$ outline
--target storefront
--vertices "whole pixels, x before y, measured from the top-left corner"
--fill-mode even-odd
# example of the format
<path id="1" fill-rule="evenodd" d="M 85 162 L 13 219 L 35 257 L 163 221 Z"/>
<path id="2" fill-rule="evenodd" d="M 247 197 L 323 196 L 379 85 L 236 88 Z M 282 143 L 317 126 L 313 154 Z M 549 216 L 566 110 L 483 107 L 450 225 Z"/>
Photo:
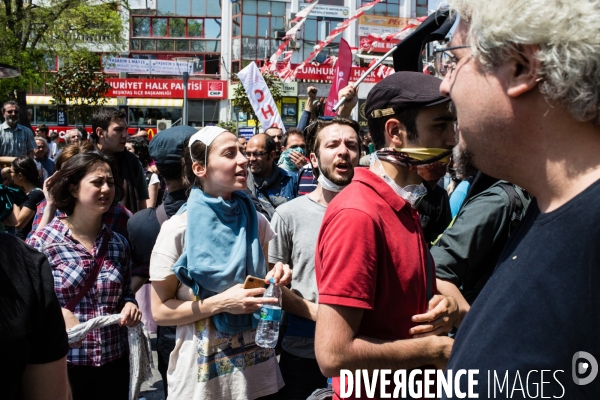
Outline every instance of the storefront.
<path id="1" fill-rule="evenodd" d="M 175 79 L 147 79 L 125 78 L 109 78 L 110 89 L 106 96 L 106 106 L 120 107 L 128 114 L 129 132 L 133 134 L 140 129 L 151 130 L 156 134 L 156 125 L 158 120 L 168 120 L 173 124 L 180 123 L 183 115 L 183 81 Z M 220 118 L 220 101 L 227 98 L 227 82 L 216 80 L 189 80 L 188 89 L 189 122 L 191 126 L 202 126 L 219 123 Z M 69 121 L 67 108 L 66 118 L 62 113 L 60 119 L 57 105 L 52 104 L 52 96 L 27 96 L 28 110 L 32 126 L 46 124 L 51 131 L 62 133 L 74 127 L 74 121 Z M 91 127 L 88 121 L 85 128 L 91 132 Z"/>

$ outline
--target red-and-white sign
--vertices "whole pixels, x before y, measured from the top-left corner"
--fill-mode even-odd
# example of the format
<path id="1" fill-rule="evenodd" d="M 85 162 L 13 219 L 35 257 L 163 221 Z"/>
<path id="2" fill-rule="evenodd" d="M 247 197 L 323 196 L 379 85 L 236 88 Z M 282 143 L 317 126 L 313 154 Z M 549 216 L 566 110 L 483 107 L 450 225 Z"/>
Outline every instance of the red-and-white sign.
<path id="1" fill-rule="evenodd" d="M 296 80 L 319 81 L 332 82 L 333 80 L 335 68 L 330 65 L 323 65 L 315 66 L 311 64 L 307 64 L 299 70 L 296 76 Z M 352 67 L 349 80 L 350 83 L 357 81 L 368 68 L 366 67 Z M 376 83 L 382 80 L 374 71 L 363 81 L 366 83 Z M 278 62 L 278 70 L 284 68 L 284 64 Z M 292 69 L 296 68 L 300 64 L 292 64 Z"/>
<path id="2" fill-rule="evenodd" d="M 360 36 L 360 48 L 366 51 L 370 51 L 374 53 L 386 53 L 397 44 L 401 41 L 398 39 L 390 39 L 389 41 L 375 42 L 367 37 L 365 36 Z"/>
<path id="3" fill-rule="evenodd" d="M 122 78 L 109 78 L 107 80 L 111 87 L 106 97 L 125 97 L 148 98 L 183 98 L 183 92 L 184 86 L 182 80 L 168 79 L 144 79 Z M 227 85 L 226 81 L 199 80 L 190 80 L 188 83 L 188 99 L 227 99 Z"/>

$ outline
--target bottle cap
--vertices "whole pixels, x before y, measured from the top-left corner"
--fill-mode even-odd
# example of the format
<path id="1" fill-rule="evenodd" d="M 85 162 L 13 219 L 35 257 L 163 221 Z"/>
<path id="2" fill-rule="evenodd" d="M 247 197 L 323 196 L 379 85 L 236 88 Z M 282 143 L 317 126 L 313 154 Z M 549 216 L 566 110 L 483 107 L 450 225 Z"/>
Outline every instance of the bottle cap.
<path id="1" fill-rule="evenodd" d="M 271 279 L 270 277 L 270 283 L 273 284 L 275 283 L 273 276 Z"/>

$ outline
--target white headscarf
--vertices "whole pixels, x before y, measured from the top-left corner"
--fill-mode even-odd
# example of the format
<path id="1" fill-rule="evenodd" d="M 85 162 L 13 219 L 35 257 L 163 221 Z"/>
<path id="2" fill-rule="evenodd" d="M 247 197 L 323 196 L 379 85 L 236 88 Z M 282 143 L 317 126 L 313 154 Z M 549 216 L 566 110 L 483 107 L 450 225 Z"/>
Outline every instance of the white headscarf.
<path id="1" fill-rule="evenodd" d="M 207 168 L 207 162 L 208 148 L 213 141 L 223 132 L 228 132 L 227 130 L 217 126 L 206 126 L 193 135 L 191 137 L 188 145 L 190 149 L 190 154 L 192 161 L 195 161 L 192 152 L 192 146 L 196 141 L 200 141 L 206 145 L 205 158 L 205 162 L 204 167 Z"/>

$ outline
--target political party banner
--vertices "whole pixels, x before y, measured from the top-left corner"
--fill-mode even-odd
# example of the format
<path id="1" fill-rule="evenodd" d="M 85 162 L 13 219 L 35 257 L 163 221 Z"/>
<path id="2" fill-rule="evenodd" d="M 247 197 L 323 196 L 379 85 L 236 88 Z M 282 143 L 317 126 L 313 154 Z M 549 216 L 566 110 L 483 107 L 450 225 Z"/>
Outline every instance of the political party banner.
<path id="1" fill-rule="evenodd" d="M 184 83 L 180 80 L 172 79 L 147 79 L 125 78 L 108 78 L 107 80 L 111 87 L 106 97 L 128 97 L 151 98 L 183 98 Z M 188 83 L 188 99 L 227 99 L 227 81 L 218 80 L 190 80 Z"/>
<path id="2" fill-rule="evenodd" d="M 350 47 L 344 39 L 341 38 L 339 48 L 338 57 L 335 68 L 334 76 L 327 100 L 324 113 L 325 116 L 333 116 L 337 115 L 337 112 L 333 112 L 332 109 L 338 101 L 338 92 L 340 90 L 348 85 L 349 80 L 352 67 L 352 52 Z"/>
<path id="3" fill-rule="evenodd" d="M 263 129 L 271 127 L 280 127 L 285 133 L 285 127 L 274 100 L 266 83 L 255 62 L 253 62 L 237 73 L 237 75 L 245 89 L 248 98 L 257 117 L 261 124 Z"/>

